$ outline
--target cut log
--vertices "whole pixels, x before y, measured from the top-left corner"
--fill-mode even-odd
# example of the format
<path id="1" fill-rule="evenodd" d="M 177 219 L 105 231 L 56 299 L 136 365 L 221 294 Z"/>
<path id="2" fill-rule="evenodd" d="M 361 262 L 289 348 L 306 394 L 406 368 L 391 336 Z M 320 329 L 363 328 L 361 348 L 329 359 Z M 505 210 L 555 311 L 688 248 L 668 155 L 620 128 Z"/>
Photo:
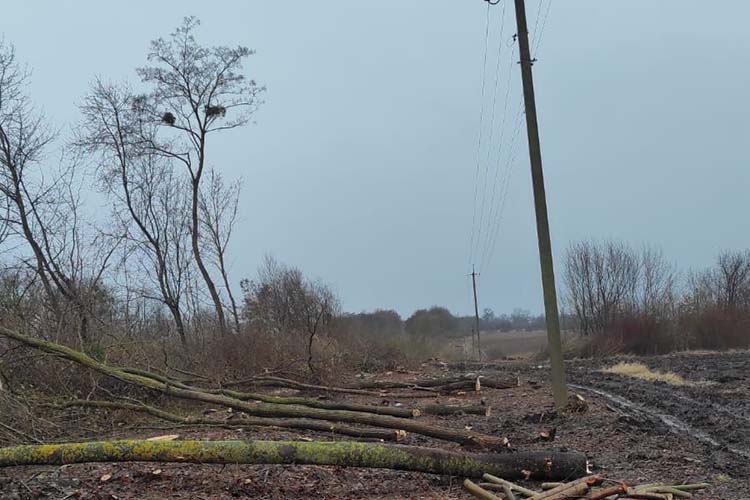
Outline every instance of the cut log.
<path id="1" fill-rule="evenodd" d="M 455 430 L 391 416 L 349 411 L 319 409 L 293 405 L 263 404 L 253 404 L 223 395 L 179 387 L 150 378 L 126 372 L 118 368 L 109 366 L 99 362 L 85 354 L 62 345 L 25 335 L 0 326 L 0 335 L 7 337 L 27 345 L 69 360 L 95 371 L 119 380 L 182 399 L 192 400 L 235 409 L 257 417 L 303 418 L 360 424 L 406 431 L 430 437 L 459 443 L 468 446 L 491 449 L 501 449 L 506 447 L 508 442 L 507 438 L 461 430 Z"/>
<path id="2" fill-rule="evenodd" d="M 349 436 L 366 439 L 375 439 L 387 441 L 400 441 L 406 437 L 406 431 L 358 427 L 349 426 L 320 420 L 252 417 L 244 416 L 240 421 L 221 421 L 209 419 L 192 417 L 183 417 L 148 405 L 119 402 L 90 400 L 74 400 L 63 403 L 60 407 L 83 407 L 107 409 L 118 409 L 149 414 L 163 420 L 187 426 L 205 426 L 229 428 L 264 427 L 271 427 L 304 430 L 311 430 L 326 433 Z"/>
<path id="3" fill-rule="evenodd" d="M 304 383 L 278 377 L 257 377 L 250 380 L 240 382 L 251 383 L 258 386 L 273 387 L 283 387 L 295 389 L 302 391 L 328 392 L 359 395 L 370 397 L 397 399 L 402 399 L 425 398 L 434 397 L 441 393 L 445 393 L 460 390 L 475 390 L 476 380 L 460 380 L 444 386 L 434 387 L 426 387 L 407 385 L 404 388 L 416 391 L 411 393 L 407 392 L 387 392 L 383 390 L 377 392 L 354 388 L 339 387 L 316 385 Z M 239 382 L 231 382 L 223 385 L 226 387 L 240 385 Z"/>
<path id="4" fill-rule="evenodd" d="M 224 389 L 204 389 L 186 384 L 180 381 L 139 369 L 127 368 L 119 368 L 126 373 L 146 377 L 181 389 L 207 392 L 213 394 L 221 394 L 244 401 L 259 401 L 272 404 L 297 405 L 321 409 L 352 411 L 394 416 L 404 418 L 416 417 L 420 415 L 420 410 L 387 406 L 379 406 L 348 403 L 327 401 L 312 398 L 277 396 L 258 393 L 240 392 Z"/>
<path id="5" fill-rule="evenodd" d="M 509 481 L 488 473 L 486 473 L 481 477 L 485 480 L 502 486 L 506 486 L 513 490 L 517 491 L 527 496 L 533 496 L 538 494 L 538 492 L 528 489 L 516 484 Z"/>
<path id="6" fill-rule="evenodd" d="M 214 394 L 220 394 L 243 401 L 253 400 L 272 404 L 295 405 L 299 405 L 314 408 L 333 410 L 339 410 L 359 412 L 393 416 L 403 418 L 412 418 L 420 415 L 421 411 L 417 409 L 395 407 L 391 406 L 380 406 L 330 401 L 299 397 L 273 396 L 257 393 L 240 392 L 226 389 L 205 391 Z"/>
<path id="7" fill-rule="evenodd" d="M 670 500 L 673 498 L 671 494 L 665 494 L 650 492 L 642 492 L 632 488 L 627 488 L 626 493 L 625 491 L 626 498 L 638 499 L 643 500 Z"/>
<path id="8" fill-rule="evenodd" d="M 627 487 L 625 484 L 619 484 L 597 490 L 593 490 L 584 498 L 587 500 L 603 500 L 611 496 L 622 494 L 626 493 Z"/>
<path id="9" fill-rule="evenodd" d="M 524 471 L 529 471 L 534 478 L 551 480 L 581 476 L 586 471 L 586 460 L 582 455 L 574 453 L 547 453 L 541 452 L 486 454 L 459 453 L 436 449 L 408 446 L 353 442 L 243 441 L 161 441 L 126 440 L 116 441 L 38 445 L 25 445 L 0 449 L 0 467 L 23 465 L 58 465 L 94 462 L 165 462 L 229 464 L 275 464 L 328 465 L 403 470 L 475 478 L 487 471 L 503 477 L 519 478 L 524 476 Z"/>
<path id="10" fill-rule="evenodd" d="M 361 389 L 317 385 L 304 383 L 293 380 L 280 377 L 270 376 L 259 376 L 243 382 L 258 386 L 275 387 L 283 387 L 302 390 L 321 392 L 329 392 L 378 397 L 383 396 L 381 392 L 370 391 Z M 241 385 L 236 382 L 222 384 L 227 387 L 235 385 Z"/>
<path id="11" fill-rule="evenodd" d="M 463 483 L 463 488 L 475 497 L 485 500 L 502 500 L 501 498 L 484 489 L 480 486 L 468 479 L 465 479 Z"/>
<path id="12" fill-rule="evenodd" d="M 568 498 L 573 498 L 583 496 L 591 487 L 602 483 L 603 479 L 601 476 L 594 475 L 587 476 L 577 480 L 562 484 L 543 493 L 539 493 L 531 497 L 531 500 L 560 500 Z"/>
<path id="13" fill-rule="evenodd" d="M 489 406 L 481 405 L 474 405 L 470 406 L 464 405 L 431 405 L 424 407 L 422 411 L 426 414 L 443 416 L 461 414 L 470 414 L 486 416 L 491 416 L 491 409 Z"/>
<path id="14" fill-rule="evenodd" d="M 467 381 L 472 388 L 477 376 L 473 375 L 465 375 L 465 376 L 418 380 L 411 382 L 377 381 L 361 382 L 352 385 L 352 387 L 362 389 L 381 389 L 404 388 L 417 388 L 419 389 L 443 387 L 458 383 L 463 383 L 465 388 Z M 520 383 L 518 377 L 493 377 L 479 376 L 482 386 L 499 389 L 505 389 L 514 387 L 518 387 Z"/>
<path id="15" fill-rule="evenodd" d="M 503 485 L 498 484 L 494 483 L 485 482 L 481 482 L 477 485 L 484 489 L 488 491 L 495 492 L 504 492 Z"/>

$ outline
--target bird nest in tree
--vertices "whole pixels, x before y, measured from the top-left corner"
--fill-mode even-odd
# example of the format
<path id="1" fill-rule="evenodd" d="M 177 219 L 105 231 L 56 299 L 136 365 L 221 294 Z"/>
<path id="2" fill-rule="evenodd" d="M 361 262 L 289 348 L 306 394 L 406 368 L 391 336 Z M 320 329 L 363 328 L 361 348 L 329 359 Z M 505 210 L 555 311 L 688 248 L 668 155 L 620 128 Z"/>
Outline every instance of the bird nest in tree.
<path id="1" fill-rule="evenodd" d="M 171 126 L 175 124 L 176 120 L 175 115 L 170 112 L 165 112 L 162 116 L 162 121 L 167 124 Z"/>
<path id="2" fill-rule="evenodd" d="M 225 116 L 226 112 L 226 107 L 218 105 L 214 106 L 206 105 L 205 110 L 206 116 L 210 117 Z"/>

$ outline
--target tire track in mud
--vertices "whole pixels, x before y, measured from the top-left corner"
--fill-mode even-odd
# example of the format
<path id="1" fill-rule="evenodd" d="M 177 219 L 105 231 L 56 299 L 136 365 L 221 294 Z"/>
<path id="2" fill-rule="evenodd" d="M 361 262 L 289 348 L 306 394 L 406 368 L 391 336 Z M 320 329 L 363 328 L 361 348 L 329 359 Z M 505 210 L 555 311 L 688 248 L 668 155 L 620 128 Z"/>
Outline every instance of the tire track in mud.
<path id="1" fill-rule="evenodd" d="M 743 458 L 742 463 L 747 463 L 750 458 L 750 389 L 744 368 L 750 366 L 750 352 L 738 353 L 713 353 L 708 355 L 686 356 L 687 355 L 638 358 L 653 369 L 674 371 L 688 378 L 688 384 L 677 386 L 659 381 L 649 381 L 613 374 L 602 373 L 600 363 L 591 361 L 577 362 L 568 366 L 568 376 L 574 388 L 591 392 L 607 400 L 625 412 L 662 426 L 672 432 L 689 436 L 711 447 L 717 452 L 726 452 L 734 456 Z"/>
<path id="2" fill-rule="evenodd" d="M 670 431 L 680 434 L 686 434 L 702 442 L 718 448 L 724 449 L 742 457 L 750 459 L 750 450 L 746 450 L 733 447 L 728 444 L 724 444 L 705 432 L 694 427 L 674 416 L 657 411 L 646 407 L 621 396 L 588 386 L 573 384 L 569 384 L 569 387 L 581 391 L 589 392 L 595 394 L 608 400 L 614 404 L 627 414 L 633 415 L 642 420 L 647 420 L 653 422 L 659 422 L 666 426 Z M 682 399 L 690 400 L 690 398 L 683 397 Z"/>
<path id="3" fill-rule="evenodd" d="M 659 429 L 688 437 L 711 448 L 719 461 L 721 456 L 734 457 L 737 463 L 750 464 L 750 351 L 736 351 L 643 357 L 631 356 L 624 359 L 629 362 L 642 362 L 655 370 L 676 372 L 688 380 L 688 385 L 679 386 L 600 372 L 602 367 L 616 363 L 619 358 L 578 360 L 565 363 L 570 388 L 596 395 L 625 416 L 650 424 Z M 482 371 L 522 373 L 532 379 L 547 379 L 549 367 L 545 364 L 506 365 L 499 363 L 488 363 L 483 366 L 464 366 Z M 750 468 L 743 467 L 743 474 L 750 474 Z"/>

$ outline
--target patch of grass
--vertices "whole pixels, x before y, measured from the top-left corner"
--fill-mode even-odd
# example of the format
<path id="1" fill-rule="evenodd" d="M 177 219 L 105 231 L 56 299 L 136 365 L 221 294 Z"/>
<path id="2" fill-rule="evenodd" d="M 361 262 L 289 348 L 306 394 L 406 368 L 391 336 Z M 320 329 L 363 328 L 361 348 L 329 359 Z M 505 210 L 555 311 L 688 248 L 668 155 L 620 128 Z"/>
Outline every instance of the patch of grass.
<path id="1" fill-rule="evenodd" d="M 665 382 L 671 385 L 680 386 L 686 385 L 689 383 L 678 374 L 671 372 L 664 372 L 654 371 L 642 363 L 631 363 L 621 362 L 617 364 L 601 370 L 602 372 L 615 374 L 650 381 L 660 381 Z"/>

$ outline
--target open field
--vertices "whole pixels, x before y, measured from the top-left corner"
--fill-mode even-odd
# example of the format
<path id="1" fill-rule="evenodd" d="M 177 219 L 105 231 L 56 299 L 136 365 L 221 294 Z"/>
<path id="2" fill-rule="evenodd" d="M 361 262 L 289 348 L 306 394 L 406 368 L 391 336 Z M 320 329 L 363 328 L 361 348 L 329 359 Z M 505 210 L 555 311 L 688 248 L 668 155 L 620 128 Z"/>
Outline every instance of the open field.
<path id="1" fill-rule="evenodd" d="M 546 345 L 546 332 L 539 330 L 535 331 L 513 330 L 508 332 L 494 331 L 481 331 L 481 343 L 483 354 L 486 360 L 491 361 L 500 360 L 505 357 L 528 356 L 540 352 Z M 465 353 L 471 353 L 471 336 L 467 336 L 452 343 L 449 357 L 461 360 Z"/>
<path id="2" fill-rule="evenodd" d="M 418 418 L 454 428 L 465 427 L 510 439 L 511 450 L 578 450 L 589 456 L 595 470 L 611 478 L 637 483 L 663 481 L 674 483 L 708 481 L 715 484 L 709 492 L 696 494 L 694 498 L 743 499 L 750 488 L 750 352 L 686 354 L 602 361 L 587 360 L 567 363 L 572 390 L 586 398 L 587 409 L 558 416 L 552 410 L 545 366 L 517 360 L 482 364 L 429 362 L 418 371 L 368 374 L 375 379 L 409 381 L 427 376 L 479 372 L 486 374 L 518 374 L 522 385 L 506 390 L 485 389 L 460 395 L 409 400 L 382 398 L 381 405 L 422 406 L 436 402 L 487 404 L 493 408 L 492 416 L 460 415 L 445 417 L 426 415 Z M 460 488 L 461 479 L 403 472 L 309 466 L 215 466 L 211 465 L 137 464 L 89 464 L 60 467 L 18 467 L 1 470 L 0 487 L 4 498 L 81 498 L 94 499 L 240 498 L 415 499 L 427 498 L 470 499 Z M 178 433 L 181 439 L 299 439 L 301 433 L 267 429 L 248 431 L 188 428 L 164 429 L 162 423 L 152 421 L 153 429 L 122 430 L 133 423 L 114 419 L 110 428 L 79 429 L 80 437 L 68 434 L 68 438 L 145 437 L 168 433 Z M 642 363 L 653 370 L 677 373 L 690 383 L 680 386 L 611 373 L 602 373 L 600 369 L 623 360 Z M 410 434 L 404 443 L 454 449 L 459 445 L 437 442 Z M 373 403 L 373 399 L 355 395 L 327 395 L 331 398 Z M 305 431 L 302 438 L 333 439 L 330 435 Z M 546 441 L 541 432 L 553 433 L 555 439 Z M 227 411 L 227 420 L 242 417 Z"/>

